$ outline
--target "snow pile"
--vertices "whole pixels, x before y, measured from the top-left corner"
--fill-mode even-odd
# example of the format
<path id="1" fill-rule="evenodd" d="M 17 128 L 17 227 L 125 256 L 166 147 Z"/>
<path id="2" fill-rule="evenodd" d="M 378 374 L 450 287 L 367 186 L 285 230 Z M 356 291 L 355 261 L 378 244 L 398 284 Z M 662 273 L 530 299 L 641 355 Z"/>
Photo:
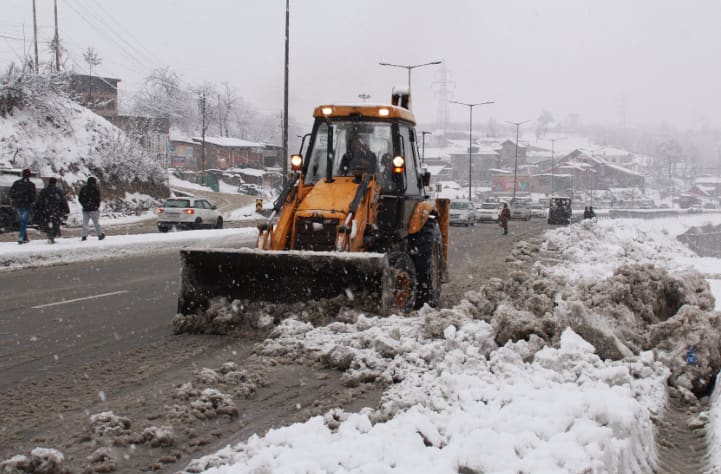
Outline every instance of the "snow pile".
<path id="1" fill-rule="evenodd" d="M 510 343 L 487 354 L 479 347 L 495 348 L 492 329 L 484 322 L 467 320 L 460 328 L 447 331 L 446 339 L 424 341 L 422 324 L 415 324 L 415 342 L 398 333 L 389 337 L 408 346 L 389 359 L 366 347 L 375 345 L 370 341 L 383 340 L 381 329 L 366 335 L 367 344 L 359 344 L 357 361 L 366 363 L 370 372 L 382 361 L 384 378 L 396 373 L 403 380 L 389 388 L 379 409 L 350 414 L 335 410 L 301 424 L 270 431 L 263 437 L 254 436 L 234 449 L 227 448 L 216 455 L 193 461 L 185 470 L 197 473 L 214 465 L 231 464 L 208 472 L 281 472 L 293 466 L 294 472 L 359 472 L 392 467 L 398 472 L 536 472 L 648 471 L 654 455 L 641 441 L 652 436 L 652 425 L 647 406 L 661 407 L 665 369 L 650 356 L 631 363 L 602 362 L 591 347 L 570 330 L 565 332 L 559 349 L 545 348 L 535 352 L 527 342 Z M 376 322 L 398 327 L 403 318 L 385 318 Z M 547 406 L 543 411 L 536 408 L 542 403 Z"/>
<path id="2" fill-rule="evenodd" d="M 68 469 L 64 467 L 64 455 L 60 452 L 54 449 L 36 447 L 31 452 L 29 457 L 25 455 L 17 455 L 5 461 L 0 462 L 0 472 L 10 474 L 65 474 L 70 473 Z"/>
<path id="3" fill-rule="evenodd" d="M 199 230 L 151 234 L 119 235 L 111 235 L 99 242 L 95 237 L 83 242 L 78 238 L 60 238 L 55 240 L 55 245 L 49 245 L 43 240 L 34 240 L 21 246 L 13 242 L 0 243 L 0 270 L 52 265 L 63 263 L 89 261 L 100 259 L 147 255 L 165 252 L 176 252 L 182 248 L 206 248 L 217 247 L 236 248 L 253 244 L 257 236 L 257 230 L 252 228 L 230 228 L 232 229 Z"/>
<path id="4" fill-rule="evenodd" d="M 344 309 L 332 314 L 337 320 L 321 326 L 301 311 L 275 323 L 269 338 L 255 349 L 261 356 L 323 364 L 343 371 L 343 380 L 349 386 L 372 382 L 388 386 L 378 409 L 349 414 L 337 409 L 304 422 L 275 430 L 191 463 L 185 471 L 223 473 L 258 472 L 363 472 L 392 468 L 397 472 L 651 472 L 656 462 L 652 419 L 665 410 L 667 381 L 688 398 L 707 393 L 719 366 L 718 313 L 713 313 L 714 299 L 702 274 L 673 260 L 673 256 L 693 257 L 674 239 L 681 229 L 656 234 L 635 223 L 611 222 L 575 225 L 549 232 L 543 245 L 524 243 L 514 250 L 514 257 L 525 262 L 537 257 L 538 263 L 514 274 L 506 281 L 493 279 L 452 309 L 423 308 L 416 317 L 379 317 Z M 687 363 L 684 355 L 693 344 L 699 358 L 695 365 Z"/>

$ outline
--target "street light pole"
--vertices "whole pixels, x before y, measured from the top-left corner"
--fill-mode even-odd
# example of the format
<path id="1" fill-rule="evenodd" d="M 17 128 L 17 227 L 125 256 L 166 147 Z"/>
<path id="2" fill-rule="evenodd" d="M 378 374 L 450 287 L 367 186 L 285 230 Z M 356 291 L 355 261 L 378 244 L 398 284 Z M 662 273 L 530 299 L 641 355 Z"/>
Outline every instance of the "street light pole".
<path id="1" fill-rule="evenodd" d="M 449 101 L 450 103 L 454 103 L 466 106 L 469 108 L 469 155 L 468 159 L 469 165 L 469 191 L 468 198 L 470 202 L 472 195 L 472 154 L 472 115 L 473 107 L 483 105 L 492 104 L 496 102 L 492 101 L 488 101 L 480 103 L 467 103 L 456 101 Z"/>
<path id="2" fill-rule="evenodd" d="M 555 191 L 554 182 L 554 170 L 555 166 L 554 162 L 555 144 L 556 141 L 563 140 L 566 138 L 564 137 L 559 137 L 561 138 L 557 138 L 551 139 L 552 145 L 551 167 L 551 195 L 553 195 Z"/>
<path id="3" fill-rule="evenodd" d="M 412 69 L 430 65 L 434 65 L 441 64 L 442 61 L 438 60 L 440 61 L 435 61 L 427 63 L 414 65 L 400 65 L 387 63 L 383 62 L 379 62 L 379 65 L 393 67 L 404 68 L 408 70 L 408 93 L 410 96 L 411 88 L 411 73 Z"/>
<path id="4" fill-rule="evenodd" d="M 422 147 L 421 164 L 424 165 L 425 151 L 425 136 L 432 133 L 433 132 L 426 131 L 422 131 Z"/>
<path id="5" fill-rule="evenodd" d="M 282 178 L 281 183 L 284 187 L 288 178 L 288 124 L 289 102 L 289 0 L 286 0 L 285 25 L 285 35 L 284 78 L 284 104 L 283 113 L 282 136 L 282 145 L 283 149 L 282 162 Z"/>
<path id="6" fill-rule="evenodd" d="M 514 169 L 513 192 L 512 202 L 516 200 L 517 182 L 517 167 L 518 149 L 519 131 L 520 125 L 528 122 L 531 120 L 526 120 L 521 122 L 504 121 L 507 123 L 512 124 L 516 126 L 516 137 L 515 152 Z"/>

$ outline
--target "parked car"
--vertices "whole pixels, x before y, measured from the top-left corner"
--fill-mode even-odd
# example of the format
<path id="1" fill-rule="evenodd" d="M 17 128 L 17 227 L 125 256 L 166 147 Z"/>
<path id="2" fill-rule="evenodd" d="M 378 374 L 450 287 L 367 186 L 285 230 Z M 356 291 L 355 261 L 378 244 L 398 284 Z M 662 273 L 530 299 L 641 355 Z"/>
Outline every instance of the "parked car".
<path id="1" fill-rule="evenodd" d="M 449 223 L 469 226 L 475 224 L 475 207 L 472 201 L 465 200 L 452 200 L 450 206 L 449 219 Z"/>
<path id="2" fill-rule="evenodd" d="M 160 232 L 166 232 L 173 228 L 179 229 L 184 228 L 194 229 L 205 228 L 215 228 L 219 229 L 223 227 L 223 218 L 217 210 L 215 205 L 211 204 L 207 199 L 191 197 L 180 197 L 167 199 L 162 206 L 157 209 L 157 227 Z"/>
<path id="3" fill-rule="evenodd" d="M 530 209 L 531 217 L 538 218 L 546 218 L 546 210 L 547 210 L 545 206 L 539 203 L 535 203 L 530 205 Z"/>
<path id="4" fill-rule="evenodd" d="M 476 209 L 476 222 L 491 222 L 493 223 L 498 222 L 501 206 L 498 202 L 484 202 L 479 205 Z"/>
<path id="5" fill-rule="evenodd" d="M 511 201 L 510 205 L 511 219 L 514 220 L 531 220 L 531 213 L 530 204 L 526 202 L 522 201 Z"/>
<path id="6" fill-rule="evenodd" d="M 238 193 L 245 194 L 251 196 L 263 196 L 263 188 L 256 184 L 247 183 L 243 183 L 238 186 L 237 191 Z"/>

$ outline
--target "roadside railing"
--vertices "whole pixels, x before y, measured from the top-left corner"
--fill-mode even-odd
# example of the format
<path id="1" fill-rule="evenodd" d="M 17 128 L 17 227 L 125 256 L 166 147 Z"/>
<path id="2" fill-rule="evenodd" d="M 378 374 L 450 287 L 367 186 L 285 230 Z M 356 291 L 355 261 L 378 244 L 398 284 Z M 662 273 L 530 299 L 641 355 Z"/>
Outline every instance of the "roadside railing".
<path id="1" fill-rule="evenodd" d="M 650 219 L 693 216 L 701 214 L 720 214 L 721 210 L 712 209 L 706 210 L 690 209 L 613 209 L 594 209 L 597 220 L 618 219 L 628 218 L 649 220 Z M 583 210 L 574 210 L 572 221 L 577 222 L 582 221 Z"/>

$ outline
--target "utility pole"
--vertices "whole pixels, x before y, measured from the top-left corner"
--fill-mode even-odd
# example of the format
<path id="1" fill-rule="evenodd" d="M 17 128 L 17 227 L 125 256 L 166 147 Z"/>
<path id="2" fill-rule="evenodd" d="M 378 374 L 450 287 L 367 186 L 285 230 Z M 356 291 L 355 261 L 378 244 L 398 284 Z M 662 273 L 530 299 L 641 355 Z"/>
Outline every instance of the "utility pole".
<path id="1" fill-rule="evenodd" d="M 221 102 L 221 97 L 220 93 L 217 94 L 218 106 L 218 111 L 219 131 L 219 135 L 224 137 L 223 132 L 223 120 Z"/>
<path id="2" fill-rule="evenodd" d="M 472 189 L 472 113 L 473 107 L 481 105 L 492 104 L 496 102 L 492 101 L 488 101 L 480 103 L 466 103 L 455 101 L 449 101 L 449 102 L 458 104 L 466 106 L 469 108 L 469 152 L 468 162 L 469 176 L 469 195 L 468 197 L 469 201 L 472 200 L 471 187 Z"/>
<path id="3" fill-rule="evenodd" d="M 201 174 L 202 184 L 206 186 L 205 171 L 205 143 L 206 121 L 206 102 L 205 91 L 202 91 L 200 100 L 201 108 L 202 121 L 201 136 Z"/>
<path id="4" fill-rule="evenodd" d="M 432 133 L 433 132 L 426 131 L 422 131 L 422 148 L 421 163 L 423 167 L 425 163 L 424 161 L 425 155 L 425 136 Z"/>
<path id="5" fill-rule="evenodd" d="M 517 167 L 518 151 L 519 129 L 522 124 L 529 122 L 528 120 L 521 122 L 516 122 L 506 121 L 506 123 L 512 124 L 516 126 L 516 135 L 515 152 L 514 169 L 513 192 L 512 202 L 514 202 L 516 198 L 517 186 Z"/>
<path id="6" fill-rule="evenodd" d="M 54 8 L 55 30 L 55 35 L 56 69 L 56 73 L 60 74 L 60 45 L 59 34 L 58 17 L 57 4 L 57 0 L 54 0 Z"/>
<path id="7" fill-rule="evenodd" d="M 35 71 L 37 75 L 39 72 L 39 63 L 38 42 L 37 23 L 36 4 L 36 0 L 33 0 L 33 16 L 34 38 L 34 42 L 35 64 Z"/>
<path id="8" fill-rule="evenodd" d="M 554 179 L 554 171 L 555 165 L 554 161 L 555 145 L 555 141 L 563 140 L 566 138 L 564 137 L 560 137 L 562 138 L 557 138 L 551 139 L 552 145 L 551 167 L 551 194 L 552 196 L 555 192 Z"/>
<path id="9" fill-rule="evenodd" d="M 288 178 L 288 111 L 289 107 L 288 103 L 289 89 L 289 8 L 289 0 L 286 0 L 285 31 L 285 52 L 284 75 L 284 108 L 283 117 L 282 146 L 282 185 L 285 185 Z"/>

